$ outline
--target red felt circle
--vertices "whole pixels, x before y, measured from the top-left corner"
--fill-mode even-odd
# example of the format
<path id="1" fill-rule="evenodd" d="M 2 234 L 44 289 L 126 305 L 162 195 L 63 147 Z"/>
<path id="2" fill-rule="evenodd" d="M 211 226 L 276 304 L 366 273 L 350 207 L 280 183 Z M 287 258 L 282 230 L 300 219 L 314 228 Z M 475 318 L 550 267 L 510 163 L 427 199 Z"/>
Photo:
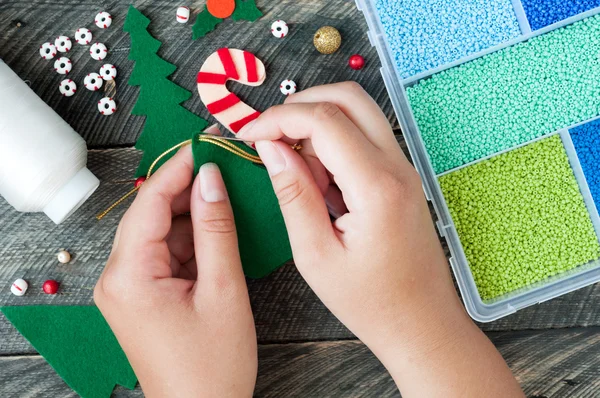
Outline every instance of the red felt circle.
<path id="1" fill-rule="evenodd" d="M 215 17 L 223 19 L 227 18 L 232 15 L 232 14 L 235 9 L 235 0 L 207 0 L 207 8 L 210 14 Z"/>

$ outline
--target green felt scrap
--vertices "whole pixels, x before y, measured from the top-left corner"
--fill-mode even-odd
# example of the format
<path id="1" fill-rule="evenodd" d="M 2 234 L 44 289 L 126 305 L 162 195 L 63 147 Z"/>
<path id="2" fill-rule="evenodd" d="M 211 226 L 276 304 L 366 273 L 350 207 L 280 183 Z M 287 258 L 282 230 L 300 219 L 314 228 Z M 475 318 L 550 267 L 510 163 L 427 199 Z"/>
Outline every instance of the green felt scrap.
<path id="1" fill-rule="evenodd" d="M 94 306 L 45 306 L 23 306 L 1 307 L 0 309 L 8 319 L 44 358 L 73 390 L 85 398 L 108 398 L 117 384 L 133 390 L 137 382 L 137 378 L 117 340 L 99 310 Z"/>
<path id="2" fill-rule="evenodd" d="M 200 142 L 195 138 L 193 142 L 193 150 L 196 174 L 202 164 L 212 162 L 219 166 L 225 182 L 233 209 L 236 223 L 241 259 L 246 276 L 253 278 L 260 278 L 267 275 L 288 261 L 292 259 L 292 254 L 285 224 L 266 169 L 213 144 L 205 142 Z M 242 144 L 234 144 L 247 151 L 253 152 L 250 148 Z"/>
<path id="3" fill-rule="evenodd" d="M 197 15 L 196 20 L 192 28 L 193 35 L 193 39 L 195 40 L 204 36 L 214 30 L 218 24 L 222 22 L 223 20 L 214 16 L 210 13 L 205 6 L 205 9 Z"/>
<path id="4" fill-rule="evenodd" d="M 263 16 L 263 13 L 258 9 L 254 0 L 235 0 L 236 6 L 233 13 L 231 17 L 234 21 L 243 20 L 253 22 Z"/>
<path id="5" fill-rule="evenodd" d="M 214 30 L 218 24 L 222 22 L 223 20 L 212 15 L 205 6 L 205 9 L 200 13 L 198 15 L 192 29 L 193 33 L 193 39 L 195 40 L 204 36 Z M 263 13 L 258 9 L 254 0 L 235 0 L 235 8 L 231 18 L 235 21 L 243 20 L 253 22 L 263 16 Z"/>
<path id="6" fill-rule="evenodd" d="M 151 164 L 164 152 L 176 145 L 191 138 L 194 134 L 203 130 L 207 125 L 206 121 L 179 105 L 191 97 L 191 92 L 170 81 L 168 77 L 176 70 L 176 66 L 159 57 L 156 53 L 161 46 L 161 42 L 151 36 L 147 29 L 151 21 L 134 7 L 130 6 L 124 26 L 124 31 L 130 34 L 131 42 L 131 47 L 128 58 L 136 62 L 128 84 L 134 86 L 140 86 L 140 92 L 132 114 L 146 116 L 146 121 L 143 132 L 136 144 L 136 148 L 145 152 L 136 172 L 136 176 L 146 175 Z M 173 155 L 169 154 L 160 161 L 154 171 Z"/>

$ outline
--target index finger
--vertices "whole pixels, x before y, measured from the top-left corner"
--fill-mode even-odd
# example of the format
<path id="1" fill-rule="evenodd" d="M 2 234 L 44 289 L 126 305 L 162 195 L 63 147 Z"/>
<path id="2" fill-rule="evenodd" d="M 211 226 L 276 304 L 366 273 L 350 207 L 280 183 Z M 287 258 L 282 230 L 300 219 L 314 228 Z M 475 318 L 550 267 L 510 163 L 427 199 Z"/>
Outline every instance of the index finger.
<path id="1" fill-rule="evenodd" d="M 335 104 L 327 103 L 296 103 L 275 106 L 270 108 L 252 123 L 247 125 L 238 133 L 238 137 L 248 141 L 272 141 L 287 137 L 297 140 L 310 139 L 316 155 L 324 166 L 334 175 L 338 185 L 343 191 L 369 182 L 373 174 L 377 172 L 377 164 L 380 152 L 363 134 L 358 128 Z"/>
<path id="2" fill-rule="evenodd" d="M 127 238 L 129 244 L 135 243 L 158 242 L 164 240 L 170 231 L 173 216 L 172 209 L 173 202 L 190 186 L 192 180 L 194 165 L 191 149 L 189 145 L 180 150 L 157 171 L 151 178 L 144 182 L 135 200 L 125 215 L 121 235 Z"/>
<path id="3" fill-rule="evenodd" d="M 314 87 L 299 92 L 287 97 L 285 104 L 300 103 L 321 102 L 325 101 L 337 105 L 344 113 L 362 132 L 371 143 L 383 151 L 398 151 L 399 147 L 389 122 L 379 106 L 367 92 L 357 82 L 345 82 Z"/>

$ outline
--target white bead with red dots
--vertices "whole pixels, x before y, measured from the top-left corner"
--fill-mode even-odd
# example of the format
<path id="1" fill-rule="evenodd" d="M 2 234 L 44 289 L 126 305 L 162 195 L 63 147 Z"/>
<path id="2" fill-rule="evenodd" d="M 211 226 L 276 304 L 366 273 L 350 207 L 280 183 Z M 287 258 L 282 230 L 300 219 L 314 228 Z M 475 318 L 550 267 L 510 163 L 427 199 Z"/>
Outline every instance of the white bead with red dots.
<path id="1" fill-rule="evenodd" d="M 93 91 L 97 91 L 101 88 L 103 84 L 103 80 L 101 76 L 99 74 L 95 73 L 89 73 L 84 79 L 84 85 L 88 90 Z"/>
<path id="2" fill-rule="evenodd" d="M 55 43 L 54 44 L 58 52 L 65 53 L 70 51 L 72 47 L 72 43 L 69 37 L 65 36 L 60 36 L 55 39 Z"/>
<path id="3" fill-rule="evenodd" d="M 92 34 L 90 30 L 86 28 L 80 28 L 76 30 L 75 35 L 75 41 L 79 44 L 84 45 L 88 45 L 92 40 Z"/>
<path id="4" fill-rule="evenodd" d="M 39 52 L 41 57 L 46 60 L 53 59 L 57 52 L 55 45 L 52 44 L 48 42 L 41 45 L 40 48 Z"/>
<path id="5" fill-rule="evenodd" d="M 56 60 L 54 64 L 54 68 L 56 72 L 62 75 L 66 75 L 67 74 L 72 70 L 72 64 L 69 58 L 65 57 L 61 57 Z"/>
<path id="6" fill-rule="evenodd" d="M 11 292 L 16 296 L 23 296 L 26 292 L 28 288 L 28 283 L 24 280 L 20 278 L 14 281 L 11 287 Z"/>
<path id="7" fill-rule="evenodd" d="M 73 80 L 69 79 L 65 79 L 60 83 L 59 88 L 60 93 L 64 96 L 69 97 L 73 96 L 75 93 L 77 89 L 77 85 L 76 84 Z"/>
<path id="8" fill-rule="evenodd" d="M 285 80 L 281 83 L 280 87 L 281 93 L 287 96 L 294 94 L 297 90 L 297 86 L 295 82 L 291 80 Z"/>
<path id="9" fill-rule="evenodd" d="M 278 38 L 283 38 L 288 35 L 289 30 L 288 26 L 286 22 L 281 20 L 276 20 L 271 26 L 271 31 L 274 36 Z"/>
<path id="10" fill-rule="evenodd" d="M 107 47 L 102 43 L 94 43 L 90 48 L 90 54 L 93 59 L 98 60 L 103 60 L 107 55 Z"/>
<path id="11" fill-rule="evenodd" d="M 95 22 L 96 26 L 102 29 L 106 29 L 110 27 L 112 23 L 112 16 L 107 12 L 100 12 L 96 15 L 95 20 Z"/>
<path id="12" fill-rule="evenodd" d="M 183 6 L 181 6 L 177 8 L 176 18 L 179 23 L 187 23 L 189 20 L 190 15 L 190 11 L 189 7 Z"/>
<path id="13" fill-rule="evenodd" d="M 115 101 L 111 98 L 107 97 L 101 99 L 98 103 L 98 109 L 101 114 L 106 116 L 111 115 L 115 112 L 116 112 L 117 109 Z"/>
<path id="14" fill-rule="evenodd" d="M 117 74 L 117 70 L 115 66 L 111 64 L 105 64 L 100 68 L 99 73 L 103 80 L 108 81 L 113 80 L 116 78 Z"/>

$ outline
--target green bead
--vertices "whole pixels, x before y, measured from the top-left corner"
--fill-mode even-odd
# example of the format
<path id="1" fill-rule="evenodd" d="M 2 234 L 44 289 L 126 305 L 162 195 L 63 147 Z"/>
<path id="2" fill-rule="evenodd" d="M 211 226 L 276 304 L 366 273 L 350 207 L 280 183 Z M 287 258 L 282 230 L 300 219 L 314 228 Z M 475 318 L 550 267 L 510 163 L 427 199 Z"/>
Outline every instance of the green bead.
<path id="1" fill-rule="evenodd" d="M 557 134 L 547 138 L 440 177 L 439 181 L 481 296 L 486 301 L 600 258 L 600 245 L 561 140 Z"/>
<path id="2" fill-rule="evenodd" d="M 600 53 L 600 14 L 561 29 L 556 30 L 437 74 L 407 89 L 407 93 L 415 118 L 435 171 L 441 173 L 508 149 L 572 125 L 600 115 L 600 63 L 598 57 Z"/>

